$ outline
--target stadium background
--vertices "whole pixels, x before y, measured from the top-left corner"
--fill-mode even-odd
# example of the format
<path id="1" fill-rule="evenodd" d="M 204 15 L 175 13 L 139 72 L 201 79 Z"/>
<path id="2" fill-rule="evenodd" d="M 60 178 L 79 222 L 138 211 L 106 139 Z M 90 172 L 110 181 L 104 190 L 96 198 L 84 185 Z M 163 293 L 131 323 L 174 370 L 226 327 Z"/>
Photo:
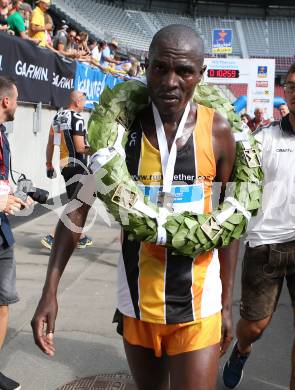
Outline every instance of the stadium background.
<path id="1" fill-rule="evenodd" d="M 177 23 L 188 25 L 197 31 L 204 40 L 207 58 L 212 56 L 212 29 L 233 29 L 233 52 L 227 57 L 250 58 L 275 58 L 276 63 L 275 96 L 284 96 L 282 85 L 285 73 L 289 66 L 295 59 L 295 6 L 293 0 L 252 0 L 244 1 L 236 0 L 232 1 L 178 0 L 163 1 L 145 0 L 119 0 L 107 1 L 85 0 L 54 0 L 49 11 L 53 19 L 56 31 L 60 28 L 63 19 L 78 31 L 87 31 L 91 37 L 108 41 L 114 38 L 119 42 L 120 54 L 123 58 L 131 55 L 137 57 L 143 64 L 151 40 L 156 31 L 168 24 Z M 50 123 L 56 108 L 49 105 L 43 104 L 37 128 L 36 119 L 37 106 L 35 100 L 23 99 L 19 107 L 13 127 L 9 128 L 14 160 L 14 170 L 23 171 L 40 186 L 50 190 L 53 197 L 63 190 L 63 181 L 48 181 L 40 167 L 45 166 L 45 151 Z M 222 86 L 223 93 L 233 102 L 240 96 L 246 95 L 247 87 L 241 84 Z M 25 144 L 29 155 L 34 155 L 39 164 L 33 164 L 29 159 L 23 162 L 22 151 Z M 278 111 L 274 109 L 274 118 L 280 117 Z M 86 120 L 90 113 L 85 113 Z"/>
<path id="2" fill-rule="evenodd" d="M 233 51 L 230 56 L 242 58 L 276 58 L 276 65 L 275 96 L 284 96 L 282 86 L 283 76 L 290 64 L 294 61 L 295 47 L 295 6 L 292 0 L 254 0 L 244 1 L 238 0 L 230 1 L 217 0 L 213 1 L 181 0 L 162 1 L 144 0 L 117 0 L 100 2 L 93 0 L 55 0 L 51 12 L 58 26 L 61 18 L 66 20 L 78 29 L 88 31 L 90 35 L 100 39 L 111 40 L 114 36 L 119 42 L 122 55 L 136 55 L 142 62 L 147 53 L 148 47 L 155 32 L 166 25 L 173 23 L 180 23 L 190 26 L 200 34 L 205 44 L 206 56 L 212 56 L 212 30 L 217 28 L 232 29 L 233 33 Z M 229 85 L 227 96 L 233 101 L 238 97 L 246 94 L 247 89 L 246 85 Z M 279 119 L 279 113 L 275 108 L 274 117 Z"/>

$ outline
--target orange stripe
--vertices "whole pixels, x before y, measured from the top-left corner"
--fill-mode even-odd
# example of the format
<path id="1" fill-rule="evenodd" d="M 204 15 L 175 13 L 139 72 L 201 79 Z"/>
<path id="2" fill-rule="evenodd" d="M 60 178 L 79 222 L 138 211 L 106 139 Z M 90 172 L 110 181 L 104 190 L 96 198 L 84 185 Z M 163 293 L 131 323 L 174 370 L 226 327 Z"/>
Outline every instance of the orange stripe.
<path id="1" fill-rule="evenodd" d="M 158 185 L 162 184 L 162 179 L 161 181 L 162 173 L 160 151 L 155 148 L 149 141 L 145 135 L 143 135 L 141 150 L 141 159 L 139 169 L 139 178 L 141 182 L 145 185 Z"/>
<path id="2" fill-rule="evenodd" d="M 208 267 L 212 260 L 213 256 L 213 251 L 205 252 L 196 257 L 194 261 L 194 268 L 193 275 L 194 279 L 192 288 L 193 290 L 194 302 L 194 306 L 195 318 L 197 319 L 201 318 L 201 308 L 203 291 L 205 279 Z"/>
<path id="3" fill-rule="evenodd" d="M 204 208 L 204 212 L 207 213 L 211 211 L 211 197 L 212 183 L 216 175 L 216 164 L 213 147 L 212 132 L 213 120 L 215 111 L 212 109 L 198 104 L 197 121 L 194 133 L 195 139 L 196 148 L 195 150 L 198 170 L 197 177 L 205 177 L 210 179 L 204 180 L 205 200 Z"/>
<path id="4" fill-rule="evenodd" d="M 166 248 L 148 243 L 142 243 L 139 255 L 139 304 L 141 319 L 151 321 L 154 317 L 154 322 L 161 323 L 165 322 L 165 281 L 166 259 Z M 160 152 L 155 148 L 151 144 L 144 134 L 142 142 L 141 159 L 139 170 L 140 180 L 146 185 L 160 185 L 161 181 L 156 180 L 157 176 L 161 175 L 162 169 L 161 167 Z"/>
<path id="5" fill-rule="evenodd" d="M 141 320 L 145 321 L 146 320 L 150 322 L 153 318 L 155 323 L 161 323 L 165 322 L 165 281 L 166 259 L 166 249 L 163 247 L 148 243 L 141 243 L 141 246 L 139 254 L 139 304 Z"/>

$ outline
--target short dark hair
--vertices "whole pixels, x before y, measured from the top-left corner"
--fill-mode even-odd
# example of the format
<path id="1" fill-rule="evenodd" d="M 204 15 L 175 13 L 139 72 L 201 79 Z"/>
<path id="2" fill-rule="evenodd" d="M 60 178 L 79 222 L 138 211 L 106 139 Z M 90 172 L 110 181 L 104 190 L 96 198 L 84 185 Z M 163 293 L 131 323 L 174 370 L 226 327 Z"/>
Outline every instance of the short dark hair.
<path id="1" fill-rule="evenodd" d="M 189 27 L 185 25 L 177 24 L 173 24 L 165 27 L 158 31 L 154 36 L 150 45 L 149 52 L 149 59 L 153 55 L 156 48 L 160 44 L 167 42 L 177 41 L 181 44 L 185 44 L 189 43 L 191 47 L 191 50 L 193 50 L 200 55 L 203 60 L 204 54 L 204 44 L 202 39 L 200 35 L 196 31 Z"/>
<path id="2" fill-rule="evenodd" d="M 295 62 L 293 63 L 292 63 L 287 72 L 285 80 L 286 79 L 287 79 L 289 75 L 295 73 Z"/>
<path id="3" fill-rule="evenodd" d="M 0 76 L 0 98 L 2 98 L 5 96 L 10 96 L 13 86 L 16 86 L 16 82 L 15 81 L 12 77 L 8 76 Z"/>
<path id="4" fill-rule="evenodd" d="M 106 45 L 106 41 L 102 40 L 99 40 L 98 43 L 99 46 L 102 47 L 105 45 Z"/>

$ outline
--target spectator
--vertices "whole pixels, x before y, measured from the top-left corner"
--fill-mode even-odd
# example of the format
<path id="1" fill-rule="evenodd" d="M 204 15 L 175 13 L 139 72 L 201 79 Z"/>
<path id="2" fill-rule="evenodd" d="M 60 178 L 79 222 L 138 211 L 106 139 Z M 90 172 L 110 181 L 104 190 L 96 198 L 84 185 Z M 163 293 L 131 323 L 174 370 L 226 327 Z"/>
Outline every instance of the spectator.
<path id="1" fill-rule="evenodd" d="M 76 33 L 76 36 L 74 42 L 75 48 L 77 49 L 81 42 L 81 38 L 78 33 L 77 35 Z"/>
<path id="2" fill-rule="evenodd" d="M 256 107 L 254 113 L 254 118 L 249 120 L 248 123 L 248 125 L 252 132 L 261 127 L 263 127 L 267 126 L 271 124 L 271 120 L 267 119 L 264 119 L 264 111 L 262 108 Z"/>
<path id="3" fill-rule="evenodd" d="M 88 40 L 88 33 L 83 31 L 79 33 L 80 41 L 77 48 L 79 55 L 79 57 L 83 58 L 84 57 L 88 57 L 90 60 L 90 53 L 91 55 L 90 49 L 89 49 L 87 44 Z"/>
<path id="4" fill-rule="evenodd" d="M 25 25 L 26 27 L 26 31 L 30 30 L 29 29 L 29 26 L 32 12 L 32 8 L 30 4 L 26 3 L 22 3 L 20 7 L 20 12 L 24 20 Z"/>
<path id="5" fill-rule="evenodd" d="M 50 5 L 50 0 L 38 0 L 37 5 L 35 8 L 32 12 L 31 21 L 30 19 L 29 36 L 32 38 L 40 40 L 39 46 L 44 47 L 46 46 L 46 33 L 45 16 L 45 12 L 49 9 Z"/>
<path id="6" fill-rule="evenodd" d="M 90 64 L 101 69 L 101 70 L 105 70 L 104 69 L 101 65 L 100 62 L 102 50 L 102 42 L 104 42 L 104 44 L 107 44 L 103 41 L 100 41 L 97 45 L 97 41 L 95 39 L 91 39 L 91 37 L 88 42 L 88 46 L 90 50 L 91 54 L 90 55 L 91 57 Z"/>
<path id="7" fill-rule="evenodd" d="M 53 43 L 52 39 L 53 27 L 54 29 L 53 21 L 51 17 L 47 12 L 45 15 L 45 19 L 46 37 L 46 47 L 50 48 L 51 50 L 53 47 Z"/>
<path id="8" fill-rule="evenodd" d="M 99 40 L 98 43 L 98 45 L 100 53 L 100 58 L 104 49 L 105 49 L 107 45 L 106 41 L 102 40 Z"/>
<path id="9" fill-rule="evenodd" d="M 77 58 L 78 55 L 77 50 L 77 46 L 75 42 L 77 34 L 75 30 L 72 29 L 71 28 L 67 34 L 67 30 L 68 26 L 64 23 L 61 28 L 57 33 L 53 41 L 53 48 L 63 55 L 72 58 Z"/>
<path id="10" fill-rule="evenodd" d="M 96 39 L 94 39 L 90 38 L 88 42 L 88 46 L 90 50 L 92 59 L 96 60 L 99 63 L 101 56 L 101 52 L 97 43 Z"/>
<path id="11" fill-rule="evenodd" d="M 23 39 L 29 39 L 27 35 L 24 20 L 20 12 L 19 12 L 21 4 L 22 4 L 22 0 L 13 0 L 12 3 L 12 8 L 9 12 L 9 15 L 7 19 L 8 27 L 8 29 L 14 32 L 14 35 L 19 37 Z M 37 44 L 40 41 L 36 41 Z"/>
<path id="12" fill-rule="evenodd" d="M 62 48 L 64 51 L 67 44 L 68 34 L 67 32 L 68 26 L 65 21 L 62 21 L 62 24 L 60 28 L 56 33 L 53 40 L 53 47 L 57 50 L 59 49 L 58 45 L 61 44 L 62 44 L 61 50 Z M 76 36 L 76 32 L 74 35 Z"/>
<path id="13" fill-rule="evenodd" d="M 250 115 L 246 113 L 244 113 L 240 115 L 241 119 L 241 120 L 247 124 L 248 124 L 248 123 L 251 119 Z"/>
<path id="14" fill-rule="evenodd" d="M 287 105 L 285 104 L 281 104 L 278 109 L 279 109 L 279 111 L 281 115 L 281 117 L 284 117 L 289 114 L 289 110 Z"/>
<path id="15" fill-rule="evenodd" d="M 24 206 L 28 206 L 30 202 L 29 197 L 26 204 L 19 198 L 13 195 L 8 183 L 10 154 L 9 142 L 5 134 L 4 122 L 13 121 L 17 105 L 18 92 L 14 82 L 10 77 L 0 76 L 0 83 L 0 158 L 1 166 L 0 179 L 2 185 L 0 207 L 0 349 L 2 348 L 8 327 L 8 322 L 9 306 L 19 301 L 16 289 L 16 265 L 13 246 L 14 244 L 14 238 L 12 233 L 7 215 L 12 215 Z M 4 390 L 17 390 L 21 388 L 20 384 L 0 373 L 0 388 Z"/>
<path id="16" fill-rule="evenodd" d="M 0 15 L 4 17 L 6 19 L 7 19 L 9 11 L 10 1 L 8 0 L 0 0 Z"/>
<path id="17" fill-rule="evenodd" d="M 132 77 L 137 77 L 140 73 L 140 63 L 136 58 L 132 58 L 131 61 L 131 67 L 128 72 L 128 75 Z"/>
<path id="18" fill-rule="evenodd" d="M 117 41 L 113 39 L 110 43 L 107 44 L 102 52 L 100 63 L 104 68 L 108 67 L 111 64 L 120 64 L 120 61 L 115 60 L 114 58 L 115 54 L 118 49 L 118 43 Z"/>
<path id="19" fill-rule="evenodd" d="M 8 27 L 7 22 L 8 9 L 9 1 L 7 0 L 0 0 L 0 31 L 7 31 Z"/>

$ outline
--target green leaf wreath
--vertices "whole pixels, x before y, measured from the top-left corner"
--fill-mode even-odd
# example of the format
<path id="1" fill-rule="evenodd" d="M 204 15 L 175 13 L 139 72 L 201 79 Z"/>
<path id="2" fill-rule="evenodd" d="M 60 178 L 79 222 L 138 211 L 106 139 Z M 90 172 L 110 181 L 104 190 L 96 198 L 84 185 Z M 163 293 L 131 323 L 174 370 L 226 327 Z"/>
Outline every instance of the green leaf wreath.
<path id="1" fill-rule="evenodd" d="M 238 207 L 228 214 L 228 218 L 219 220 L 222 213 L 234 206 L 226 200 L 221 204 L 210 214 L 196 214 L 191 212 L 175 213 L 169 213 L 163 225 L 166 231 L 167 238 L 165 246 L 173 249 L 173 253 L 193 257 L 201 252 L 229 245 L 235 239 L 239 239 L 245 232 L 248 221 L 246 211 L 250 216 L 256 214 L 261 204 L 263 172 L 260 165 L 258 144 L 240 119 L 239 115 L 235 113 L 230 102 L 221 95 L 218 87 L 201 84 L 196 88 L 193 100 L 197 103 L 215 109 L 227 119 L 231 126 L 234 135 L 239 133 L 241 140 L 236 142 L 236 158 L 232 179 L 233 183 L 231 197 L 238 201 L 242 208 Z M 121 144 L 122 151 L 128 139 L 128 131 L 138 113 L 149 104 L 148 90 L 143 83 L 136 81 L 129 81 L 118 85 L 113 89 L 106 88 L 101 96 L 100 103 L 96 105 L 89 122 L 89 140 L 91 148 L 99 152 L 104 151 L 110 155 L 109 160 L 97 169 L 92 169 L 97 179 L 97 195 L 104 203 L 108 210 L 128 234 L 129 239 L 156 243 L 158 235 L 158 216 L 160 212 L 159 208 L 148 201 L 132 179 L 126 165 L 124 155 L 117 152 L 115 146 L 118 135 L 118 126 L 122 125 L 126 129 Z M 150 212 L 136 208 L 136 202 L 144 203 Z M 92 162 L 98 157 L 94 154 Z"/>

